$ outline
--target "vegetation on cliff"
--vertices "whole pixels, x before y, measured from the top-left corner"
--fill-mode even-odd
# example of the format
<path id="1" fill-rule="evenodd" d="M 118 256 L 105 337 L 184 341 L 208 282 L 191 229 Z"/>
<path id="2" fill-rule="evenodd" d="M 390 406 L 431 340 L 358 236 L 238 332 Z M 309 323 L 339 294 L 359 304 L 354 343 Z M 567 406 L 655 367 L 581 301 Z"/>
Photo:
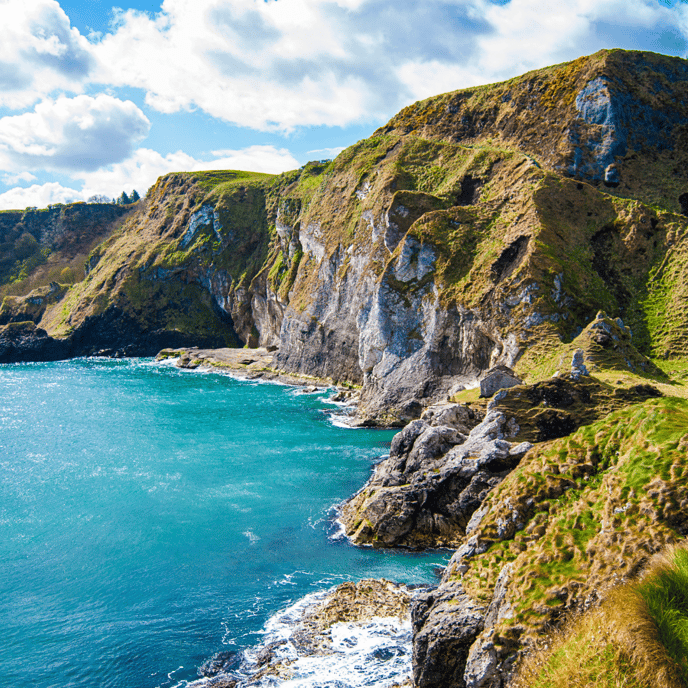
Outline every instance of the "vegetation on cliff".
<path id="1" fill-rule="evenodd" d="M 596 686 L 627 686 L 631 688 L 682 688 L 688 681 L 688 635 L 685 630 L 688 613 L 688 551 L 682 546 L 673 548 L 657 556 L 645 570 L 641 579 L 616 588 L 600 606 L 574 618 L 560 631 L 549 636 L 541 648 L 525 660 L 513 688 L 584 688 Z"/>

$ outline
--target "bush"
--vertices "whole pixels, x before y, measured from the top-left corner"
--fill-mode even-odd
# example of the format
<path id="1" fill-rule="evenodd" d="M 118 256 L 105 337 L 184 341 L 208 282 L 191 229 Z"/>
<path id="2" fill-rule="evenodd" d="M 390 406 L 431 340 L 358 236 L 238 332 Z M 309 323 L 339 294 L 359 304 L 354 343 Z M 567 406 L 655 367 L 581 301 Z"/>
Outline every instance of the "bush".
<path id="1" fill-rule="evenodd" d="M 27 232 L 25 232 L 14 242 L 14 251 L 15 255 L 18 260 L 23 260 L 35 254 L 39 249 L 39 245 L 34 236 Z"/>
<path id="2" fill-rule="evenodd" d="M 70 267 L 66 267 L 61 270 L 58 282 L 62 284 L 73 284 L 77 281 L 76 276 L 74 270 Z"/>

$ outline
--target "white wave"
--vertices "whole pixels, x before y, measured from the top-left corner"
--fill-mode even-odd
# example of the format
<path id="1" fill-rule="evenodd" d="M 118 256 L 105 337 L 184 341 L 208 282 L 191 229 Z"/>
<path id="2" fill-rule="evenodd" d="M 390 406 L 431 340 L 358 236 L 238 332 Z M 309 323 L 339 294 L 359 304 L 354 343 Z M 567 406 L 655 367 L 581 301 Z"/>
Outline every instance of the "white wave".
<path id="1" fill-rule="evenodd" d="M 346 531 L 344 526 L 340 519 L 337 518 L 332 522 L 333 532 L 328 535 L 328 540 L 333 541 L 337 541 L 347 539 Z"/>
<path id="2" fill-rule="evenodd" d="M 335 623 L 331 628 L 332 648 L 330 655 L 300 657 L 289 667 L 293 672 L 291 679 L 280 684 L 285 688 L 318 688 L 327 686 L 353 688 L 368 686 L 382 688 L 401 682 L 411 674 L 412 640 L 411 622 L 390 618 L 375 617 L 366 623 Z"/>
<path id="3" fill-rule="evenodd" d="M 150 367 L 175 367 L 180 357 L 171 357 L 158 360 L 155 359 L 142 361 L 142 365 Z"/>
<path id="4" fill-rule="evenodd" d="M 248 538 L 251 545 L 253 545 L 261 539 L 260 537 L 256 535 L 253 531 L 249 529 L 242 534 Z"/>
<path id="5" fill-rule="evenodd" d="M 330 423 L 335 427 L 347 429 L 359 429 L 359 426 L 355 422 L 355 413 L 328 413 Z"/>
<path id="6" fill-rule="evenodd" d="M 393 617 L 377 617 L 361 622 L 342 622 L 334 624 L 330 630 L 330 645 L 326 652 L 314 654 L 303 653 L 298 643 L 292 642 L 292 634 L 307 610 L 327 597 L 332 590 L 320 590 L 306 596 L 270 618 L 265 625 L 263 642 L 258 646 L 244 650 L 243 679 L 237 684 L 243 688 L 361 688 L 367 687 L 384 688 L 401 682 L 411 675 L 412 633 L 411 622 Z M 288 666 L 286 677 L 266 676 L 251 679 L 252 670 L 256 667 L 259 656 L 266 647 L 270 646 L 274 662 L 285 662 Z"/>

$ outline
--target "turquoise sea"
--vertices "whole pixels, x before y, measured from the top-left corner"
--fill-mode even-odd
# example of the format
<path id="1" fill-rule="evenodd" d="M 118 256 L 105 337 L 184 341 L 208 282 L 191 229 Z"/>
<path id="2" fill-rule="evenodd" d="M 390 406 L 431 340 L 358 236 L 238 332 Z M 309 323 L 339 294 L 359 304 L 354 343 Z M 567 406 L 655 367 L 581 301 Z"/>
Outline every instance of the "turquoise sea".
<path id="1" fill-rule="evenodd" d="M 239 381 L 223 375 L 192 372 L 142 359 L 120 360 L 79 359 L 61 363 L 0 365 L 0 686 L 145 688 L 183 686 L 197 678 L 197 667 L 218 651 L 238 651 L 258 644 L 275 614 L 309 594 L 347 580 L 378 576 L 409 583 L 434 582 L 436 566 L 445 563 L 450 553 L 405 553 L 356 548 L 337 536 L 333 507 L 363 485 L 375 461 L 387 452 L 393 431 L 336 427 L 325 394 L 305 395 L 288 386 Z"/>

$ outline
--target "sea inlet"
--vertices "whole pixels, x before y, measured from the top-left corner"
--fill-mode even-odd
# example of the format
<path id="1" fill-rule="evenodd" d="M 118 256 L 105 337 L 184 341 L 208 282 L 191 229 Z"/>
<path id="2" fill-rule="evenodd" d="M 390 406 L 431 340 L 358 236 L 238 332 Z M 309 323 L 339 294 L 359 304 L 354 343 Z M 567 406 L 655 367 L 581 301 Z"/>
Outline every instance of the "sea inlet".
<path id="1" fill-rule="evenodd" d="M 215 653 L 251 651 L 285 610 L 307 596 L 345 581 L 373 577 L 409 583 L 431 583 L 450 553 L 389 552 L 354 547 L 338 534 L 335 506 L 362 486 L 376 461 L 387 453 L 393 431 L 339 427 L 336 407 L 327 403 L 328 392 L 305 394 L 293 387 L 236 380 L 223 374 L 186 371 L 149 360 L 76 359 L 68 362 L 0 365 L 0 652 L 0 686 L 135 688 L 182 687 L 198 678 L 197 668 Z M 342 674 L 339 686 L 356 685 Z"/>

